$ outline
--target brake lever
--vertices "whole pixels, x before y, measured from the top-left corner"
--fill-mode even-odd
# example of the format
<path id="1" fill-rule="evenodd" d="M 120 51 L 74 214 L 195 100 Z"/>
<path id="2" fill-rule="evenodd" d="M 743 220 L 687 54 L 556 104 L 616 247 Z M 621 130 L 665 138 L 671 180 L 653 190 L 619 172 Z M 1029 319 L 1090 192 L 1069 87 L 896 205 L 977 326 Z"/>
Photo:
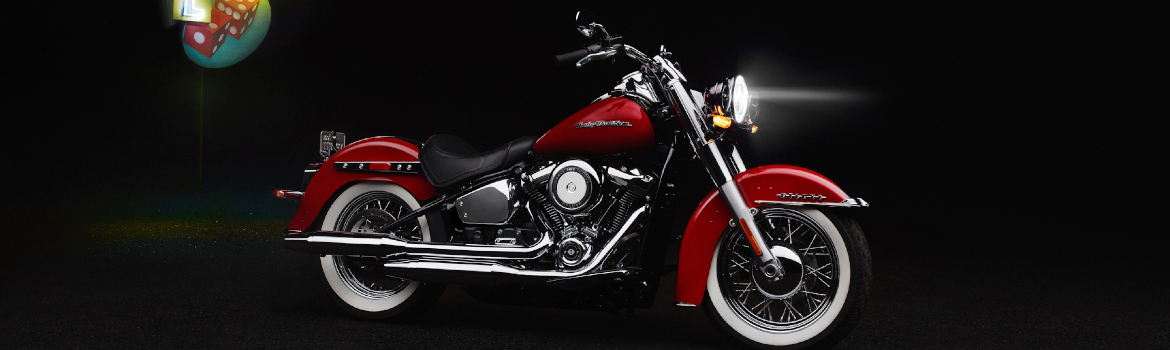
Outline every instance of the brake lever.
<path id="1" fill-rule="evenodd" d="M 617 49 L 611 47 L 601 51 L 587 55 L 581 59 L 576 63 L 576 68 L 581 68 L 585 64 L 597 60 L 602 60 L 607 59 L 616 55 L 617 53 Z"/>

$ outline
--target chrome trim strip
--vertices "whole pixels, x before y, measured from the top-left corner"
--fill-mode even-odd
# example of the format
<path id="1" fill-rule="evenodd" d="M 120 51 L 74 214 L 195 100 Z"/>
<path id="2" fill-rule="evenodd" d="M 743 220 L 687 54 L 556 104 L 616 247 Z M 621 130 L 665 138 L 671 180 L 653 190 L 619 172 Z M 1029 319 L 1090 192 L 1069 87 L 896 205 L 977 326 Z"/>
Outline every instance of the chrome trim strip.
<path id="1" fill-rule="evenodd" d="M 404 173 L 421 174 L 421 167 L 419 161 L 353 161 L 349 162 L 334 162 L 334 168 L 339 170 L 360 171 L 392 173 Z M 372 163 L 387 164 L 390 169 L 382 170 L 377 170 L 369 169 Z"/>
<path id="2" fill-rule="evenodd" d="M 805 194 L 783 193 L 775 195 L 782 199 L 795 199 L 806 200 L 821 201 L 828 198 L 824 196 L 819 194 Z"/>
<path id="3" fill-rule="evenodd" d="M 451 253 L 402 252 L 408 255 L 416 256 L 466 257 L 475 258 L 518 259 L 530 259 L 540 255 L 552 242 L 548 235 L 542 235 L 542 239 L 530 247 L 502 247 L 490 245 L 476 245 L 468 244 L 458 245 L 452 244 L 418 243 L 383 237 L 379 238 L 346 237 L 328 236 L 312 236 L 305 238 L 285 238 L 286 241 L 293 241 L 302 240 L 309 243 L 330 243 L 395 247 L 404 250 L 423 250 L 450 251 Z M 531 257 L 510 258 L 504 257 L 494 257 L 490 253 L 502 253 L 531 255 Z M 470 255 L 461 255 L 458 253 L 472 253 L 470 252 L 481 253 Z"/>
<path id="4" fill-rule="evenodd" d="M 682 302 L 676 302 L 675 305 L 677 307 L 696 307 L 696 305 Z"/>
<path id="5" fill-rule="evenodd" d="M 488 273 L 497 273 L 520 276 L 562 278 L 574 277 L 583 275 L 599 266 L 608 256 L 616 244 L 628 231 L 647 209 L 647 206 L 643 206 L 632 213 L 630 217 L 619 231 L 619 233 L 614 235 L 598 255 L 596 253 L 588 265 L 573 271 L 544 271 L 522 270 L 497 264 L 486 265 L 482 264 L 473 264 L 426 262 L 415 261 L 411 262 L 393 262 L 385 264 L 384 268 L 411 269 L 424 269 L 469 272 Z"/>
<path id="6" fill-rule="evenodd" d="M 773 204 L 797 206 L 811 206 L 834 207 L 869 207 L 869 203 L 860 198 L 850 198 L 838 203 L 820 202 L 808 202 L 786 201 L 777 201 L 759 200 L 753 201 L 757 204 Z"/>

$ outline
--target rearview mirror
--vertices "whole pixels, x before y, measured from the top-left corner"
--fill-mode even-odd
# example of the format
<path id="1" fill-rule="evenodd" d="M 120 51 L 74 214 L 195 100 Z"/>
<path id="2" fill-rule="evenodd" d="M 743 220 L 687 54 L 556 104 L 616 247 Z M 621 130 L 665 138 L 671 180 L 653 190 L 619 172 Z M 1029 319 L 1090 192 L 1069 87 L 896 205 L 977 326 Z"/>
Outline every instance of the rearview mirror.
<path id="1" fill-rule="evenodd" d="M 595 19 L 591 13 L 584 11 L 578 11 L 575 17 L 577 28 L 581 33 L 587 37 L 593 37 L 595 33 L 594 27 Z"/>
<path id="2" fill-rule="evenodd" d="M 576 15 L 575 20 L 578 26 L 588 26 L 594 23 L 595 19 L 591 12 L 585 11 L 578 11 Z"/>

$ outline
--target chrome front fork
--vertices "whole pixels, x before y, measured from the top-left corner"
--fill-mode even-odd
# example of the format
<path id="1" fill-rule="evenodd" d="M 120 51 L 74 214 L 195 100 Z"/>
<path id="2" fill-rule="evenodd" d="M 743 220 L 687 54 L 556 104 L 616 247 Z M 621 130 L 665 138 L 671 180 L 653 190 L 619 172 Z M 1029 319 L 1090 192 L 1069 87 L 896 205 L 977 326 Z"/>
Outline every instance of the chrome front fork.
<path id="1" fill-rule="evenodd" d="M 747 236 L 749 242 L 759 261 L 758 266 L 766 277 L 772 278 L 784 272 L 770 249 L 770 245 L 763 236 L 754 219 L 754 210 L 747 205 L 747 201 L 741 192 L 731 172 L 732 168 L 737 173 L 743 171 L 743 166 L 735 151 L 733 150 L 734 157 L 724 157 L 716 145 L 712 142 L 706 144 L 700 152 L 700 157 L 707 167 L 712 178 L 718 185 L 718 190 L 732 211 L 732 220 L 729 224 L 733 226 L 739 226 Z M 731 160 L 739 164 L 726 164 L 725 159 Z"/>
<path id="2" fill-rule="evenodd" d="M 689 92 L 681 83 L 684 78 L 663 59 L 656 57 L 662 63 L 671 79 L 665 85 L 671 93 L 674 106 L 680 118 L 685 118 L 684 125 L 688 127 L 692 146 L 704 165 L 733 214 L 731 225 L 741 226 L 759 260 L 758 267 L 766 277 L 772 278 L 785 273 L 776 259 L 762 233 L 756 225 L 752 211 L 734 180 L 734 175 L 745 170 L 737 151 L 733 148 L 731 157 L 725 157 L 714 141 L 706 141 L 703 137 L 703 127 L 700 123 L 703 114 Z M 736 164 L 726 164 L 729 160 Z"/>

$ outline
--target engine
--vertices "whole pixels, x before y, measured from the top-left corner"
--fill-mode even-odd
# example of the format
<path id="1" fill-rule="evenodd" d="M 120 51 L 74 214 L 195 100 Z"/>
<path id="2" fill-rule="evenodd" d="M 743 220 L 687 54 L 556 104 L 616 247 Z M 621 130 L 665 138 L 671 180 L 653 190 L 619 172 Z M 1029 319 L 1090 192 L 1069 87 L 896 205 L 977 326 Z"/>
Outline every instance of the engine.
<path id="1" fill-rule="evenodd" d="M 573 159 L 545 165 L 525 176 L 522 187 L 530 199 L 529 208 L 533 217 L 553 233 L 556 248 L 552 253 L 558 269 L 573 269 L 581 267 L 592 258 L 606 242 L 619 232 L 633 210 L 645 202 L 646 194 L 655 177 L 636 169 L 606 167 L 596 167 L 583 160 Z"/>

